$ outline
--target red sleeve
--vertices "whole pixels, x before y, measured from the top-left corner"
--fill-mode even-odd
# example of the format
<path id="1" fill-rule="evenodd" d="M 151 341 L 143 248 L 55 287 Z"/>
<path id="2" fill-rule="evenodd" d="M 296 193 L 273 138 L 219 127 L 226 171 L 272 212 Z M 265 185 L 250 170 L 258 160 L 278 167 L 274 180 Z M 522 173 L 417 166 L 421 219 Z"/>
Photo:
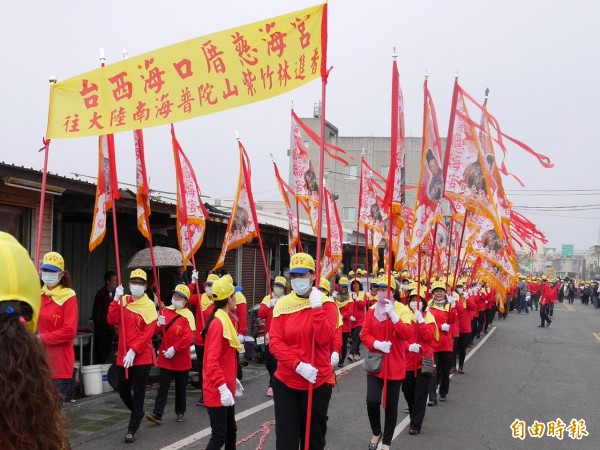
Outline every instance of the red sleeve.
<path id="1" fill-rule="evenodd" d="M 316 345 L 331 345 L 334 338 L 334 335 L 337 329 L 337 313 L 338 315 L 337 306 L 332 302 L 326 302 L 319 308 L 312 309 L 312 322 Z"/>
<path id="2" fill-rule="evenodd" d="M 73 296 L 60 306 L 63 318 L 63 326 L 55 330 L 42 333 L 41 338 L 44 343 L 48 345 L 56 345 L 69 343 L 73 341 L 77 333 L 78 317 L 78 308 L 76 296 Z"/>
<path id="3" fill-rule="evenodd" d="M 279 365 L 281 364 L 291 370 L 295 370 L 298 365 L 301 361 L 301 349 L 295 346 L 289 346 L 284 339 L 284 333 L 286 318 L 285 314 L 278 317 L 274 317 L 271 323 L 269 345 L 269 349 L 276 357 Z"/>
<path id="4" fill-rule="evenodd" d="M 341 357 L 342 343 L 342 328 L 341 326 L 336 329 L 334 336 L 334 338 L 332 348 L 332 352 L 338 352 Z"/>
<path id="5" fill-rule="evenodd" d="M 238 318 L 238 333 L 244 335 L 246 334 L 247 328 L 247 306 L 246 302 L 241 304 L 237 305 L 236 314 Z"/>
<path id="6" fill-rule="evenodd" d="M 452 324 L 455 323 L 457 316 L 457 312 L 456 308 L 450 308 L 450 310 L 448 314 L 448 324 Z"/>
<path id="7" fill-rule="evenodd" d="M 268 317 L 268 313 L 270 308 L 266 305 L 265 304 L 261 304 L 258 311 L 258 316 L 259 318 L 264 320 L 265 319 Z"/>
<path id="8" fill-rule="evenodd" d="M 422 343 L 429 344 L 433 341 L 434 337 L 434 334 L 431 326 L 430 328 L 426 323 L 422 323 L 417 325 L 417 328 L 420 342 Z"/>
<path id="9" fill-rule="evenodd" d="M 405 323 L 401 320 L 398 320 L 394 325 L 393 323 L 393 328 L 397 335 L 399 335 L 400 339 L 405 341 L 410 339 L 412 335 L 412 330 L 411 325 Z"/>
<path id="10" fill-rule="evenodd" d="M 477 310 L 477 305 L 473 298 L 471 297 L 467 299 L 467 309 L 471 311 L 473 311 Z"/>
<path id="11" fill-rule="evenodd" d="M 214 384 L 214 386 L 218 387 L 226 383 L 224 375 L 219 362 L 219 357 L 222 353 L 225 340 L 223 337 L 223 330 L 221 321 L 215 318 L 211 323 L 208 330 L 205 341 L 205 347 L 203 364 L 205 372 L 211 374 L 211 380 Z"/>
<path id="12" fill-rule="evenodd" d="M 376 339 L 372 336 L 370 328 L 371 328 L 371 324 L 373 315 L 373 310 L 369 310 L 366 315 L 360 335 L 361 340 L 365 346 L 369 351 L 374 351 L 373 345 Z"/>
<path id="13" fill-rule="evenodd" d="M 347 320 L 346 321 L 353 315 L 353 309 L 349 306 L 350 304 L 349 302 L 343 309 L 342 316 L 343 320 Z"/>
<path id="14" fill-rule="evenodd" d="M 196 307 L 200 304 L 200 298 L 201 298 L 199 294 L 194 294 L 190 296 L 189 301 L 190 305 Z"/>
<path id="15" fill-rule="evenodd" d="M 107 317 L 107 321 L 109 325 L 116 325 L 120 324 L 120 312 L 119 308 L 120 308 L 119 302 L 113 300 L 109 306 L 109 308 Z"/>
<path id="16" fill-rule="evenodd" d="M 142 353 L 151 342 L 156 323 L 156 320 L 149 324 L 147 324 L 142 320 L 141 329 L 136 332 L 127 334 L 127 343 L 129 348 L 134 350 L 136 354 Z"/>

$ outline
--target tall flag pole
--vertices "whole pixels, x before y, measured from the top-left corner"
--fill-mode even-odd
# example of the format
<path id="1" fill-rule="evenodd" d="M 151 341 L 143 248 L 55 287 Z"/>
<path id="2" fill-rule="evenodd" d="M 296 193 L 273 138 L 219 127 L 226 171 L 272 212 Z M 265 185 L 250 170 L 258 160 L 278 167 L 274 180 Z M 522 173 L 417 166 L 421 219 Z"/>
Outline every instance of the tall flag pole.
<path id="1" fill-rule="evenodd" d="M 48 164 L 50 143 L 52 141 L 49 139 L 42 138 L 43 142 L 43 147 L 39 149 L 40 152 L 44 150 L 44 165 L 40 198 L 40 208 L 38 218 L 38 224 L 35 259 L 35 266 L 37 269 L 40 265 L 41 245 L 42 238 L 43 224 L 45 205 L 45 201 L 47 181 Z M 51 83 L 53 82 L 51 78 Z"/>
<path id="2" fill-rule="evenodd" d="M 276 163 L 273 160 L 273 163 L 277 185 L 286 206 L 286 211 L 288 218 L 288 251 L 291 257 L 297 252 L 296 248 L 301 247 L 300 242 L 298 221 L 294 217 L 291 208 L 290 199 L 289 201 L 288 193 L 294 194 L 291 189 L 280 176 Z"/>

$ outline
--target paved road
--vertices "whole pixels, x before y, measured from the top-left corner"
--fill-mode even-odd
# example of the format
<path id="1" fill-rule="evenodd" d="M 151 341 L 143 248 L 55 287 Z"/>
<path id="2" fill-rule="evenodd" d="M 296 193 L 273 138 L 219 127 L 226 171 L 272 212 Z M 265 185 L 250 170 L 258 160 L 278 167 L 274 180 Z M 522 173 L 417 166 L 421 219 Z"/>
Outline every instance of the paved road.
<path id="1" fill-rule="evenodd" d="M 507 321 L 494 321 L 495 329 L 473 348 L 465 365 L 466 374 L 453 376 L 447 403 L 428 408 L 421 435 L 409 437 L 404 413 L 400 413 L 392 448 L 430 449 L 508 449 L 513 448 L 542 449 L 600 449 L 600 415 L 598 407 L 600 399 L 598 376 L 600 369 L 600 311 L 576 303 L 573 309 L 558 303 L 554 313 L 555 319 L 549 328 L 538 328 L 539 316 L 534 312 L 527 315 L 511 313 Z M 196 393 L 190 390 L 185 423 L 176 425 L 170 402 L 161 427 L 144 422 L 136 436 L 136 443 L 128 445 L 121 443 L 126 430 L 126 421 L 96 434 L 79 435 L 77 448 L 86 449 L 125 448 L 130 449 L 201 449 L 206 445 L 210 431 L 208 417 L 205 410 L 194 405 Z M 328 449 L 366 450 L 370 434 L 365 404 L 365 374 L 358 362 L 343 368 L 329 408 Z M 251 369 L 245 382 L 246 395 L 236 402 L 238 440 L 245 440 L 237 447 L 244 450 L 263 448 L 267 450 L 275 448 L 273 407 L 264 393 L 267 377 L 265 371 Z M 589 435 L 577 440 L 570 439 L 566 429 L 562 441 L 554 437 L 533 438 L 528 435 L 522 441 L 512 437 L 510 425 L 516 418 L 531 426 L 534 420 L 546 423 L 560 418 L 568 426 L 572 419 L 584 419 Z M 122 410 L 114 393 L 111 400 L 105 399 L 99 405 L 112 404 L 114 410 Z M 401 395 L 400 410 L 406 406 Z M 147 402 L 150 410 L 153 399 L 148 397 Z"/>

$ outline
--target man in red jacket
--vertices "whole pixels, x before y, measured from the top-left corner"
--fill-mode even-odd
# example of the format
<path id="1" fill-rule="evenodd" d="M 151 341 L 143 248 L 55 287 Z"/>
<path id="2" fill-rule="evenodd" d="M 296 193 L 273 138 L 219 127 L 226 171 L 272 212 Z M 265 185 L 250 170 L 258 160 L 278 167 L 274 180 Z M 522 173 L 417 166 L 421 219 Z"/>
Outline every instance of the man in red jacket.
<path id="1" fill-rule="evenodd" d="M 458 352 L 458 373 L 464 374 L 463 368 L 466 354 L 466 350 L 471 339 L 472 331 L 472 322 L 473 312 L 477 310 L 477 306 L 473 297 L 466 297 L 464 291 L 464 286 L 466 282 L 466 279 L 459 279 L 456 288 L 459 297 L 456 303 L 456 308 L 457 312 L 459 329 Z"/>

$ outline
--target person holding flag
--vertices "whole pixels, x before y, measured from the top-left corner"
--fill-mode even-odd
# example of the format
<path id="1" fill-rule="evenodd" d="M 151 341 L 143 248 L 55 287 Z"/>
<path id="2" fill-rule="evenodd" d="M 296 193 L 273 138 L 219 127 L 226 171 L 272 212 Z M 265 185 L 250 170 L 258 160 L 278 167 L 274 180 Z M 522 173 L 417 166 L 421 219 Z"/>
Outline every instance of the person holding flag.
<path id="1" fill-rule="evenodd" d="M 202 332 L 202 337 L 205 342 L 205 348 L 203 372 L 203 393 L 211 425 L 211 437 L 205 450 L 219 450 L 224 446 L 226 450 L 234 450 L 236 446 L 237 427 L 235 420 L 235 404 L 234 395 L 238 397 L 242 395 L 244 390 L 240 382 L 236 377 L 238 369 L 238 353 L 242 347 L 238 339 L 236 329 L 230 317 L 236 309 L 235 289 L 229 278 L 223 277 L 212 283 L 212 295 L 214 302 L 214 308 Z"/>
<path id="2" fill-rule="evenodd" d="M 144 404 L 147 380 L 150 370 L 155 358 L 155 351 L 152 345 L 152 338 L 158 317 L 155 306 L 145 293 L 147 281 L 147 273 L 141 269 L 136 269 L 131 272 L 129 289 L 132 295 L 124 295 L 123 285 L 116 288 L 114 301 L 109 307 L 107 318 L 109 325 L 119 325 L 119 343 L 116 363 L 117 369 L 119 395 L 131 413 L 127 432 L 124 439 L 125 443 L 134 443 L 135 435 L 144 416 Z M 125 307 L 124 315 L 120 309 Z"/>
<path id="3" fill-rule="evenodd" d="M 206 281 L 205 291 L 201 296 L 198 294 L 194 294 L 190 296 L 189 302 L 191 306 L 196 308 L 196 320 L 195 322 L 196 330 L 202 330 L 207 322 L 210 315 L 213 309 L 212 286 L 215 281 L 219 279 L 218 275 L 214 274 L 209 274 Z M 196 332 L 194 342 L 199 373 L 199 383 L 202 387 L 203 381 L 203 374 L 204 344 L 204 340 L 201 332 Z M 201 391 L 200 397 L 195 405 L 199 406 L 204 406 L 203 392 Z"/>
<path id="4" fill-rule="evenodd" d="M 473 312 L 477 310 L 477 305 L 473 298 L 465 296 L 464 287 L 467 280 L 462 278 L 457 281 L 456 287 L 456 291 L 459 297 L 456 303 L 457 316 L 458 320 L 459 332 L 457 352 L 458 360 L 458 374 L 464 374 L 464 363 L 466 355 L 466 350 L 471 339 L 472 333 L 472 324 Z M 455 358 L 452 362 L 454 368 L 456 364 Z"/>
<path id="5" fill-rule="evenodd" d="M 396 301 L 387 299 L 388 293 L 388 283 L 387 276 L 383 275 L 377 282 L 378 290 L 378 303 L 367 312 L 361 332 L 361 339 L 369 352 L 380 355 L 382 359 L 379 370 L 375 368 L 367 369 L 367 392 L 366 399 L 368 416 L 373 435 L 369 444 L 369 450 L 376 450 L 382 441 L 382 449 L 389 449 L 397 420 L 399 399 L 401 383 L 406 373 L 405 342 L 411 338 L 412 334 L 410 311 L 406 306 Z M 381 429 L 380 407 L 384 395 L 385 415 L 383 433 Z"/>
<path id="6" fill-rule="evenodd" d="M 186 409 L 186 390 L 191 364 L 190 348 L 196 328 L 194 316 L 187 306 L 190 295 L 190 289 L 184 284 L 178 284 L 172 292 L 171 305 L 163 309 L 161 314 L 158 318 L 154 334 L 162 334 L 162 339 L 159 351 L 158 362 L 160 369 L 159 387 L 155 401 L 154 411 L 151 415 L 147 415 L 146 419 L 158 425 L 162 424 L 162 418 L 171 381 L 175 379 L 175 404 L 176 422 L 183 422 Z"/>
<path id="7" fill-rule="evenodd" d="M 361 342 L 360 338 L 360 334 L 363 325 L 366 312 L 366 300 L 362 285 L 358 279 L 353 279 L 351 285 L 351 296 L 353 308 L 353 315 L 351 318 L 351 342 L 350 355 L 353 361 L 358 361 L 361 359 L 360 354 L 360 346 Z"/>
<path id="8" fill-rule="evenodd" d="M 304 446 L 305 432 L 305 419 L 307 415 L 309 383 L 313 385 L 313 391 L 309 442 L 310 450 L 321 450 L 325 448 L 325 438 L 327 427 L 327 413 L 332 390 L 331 381 L 333 370 L 331 363 L 331 353 L 338 323 L 338 312 L 335 303 L 313 285 L 315 281 L 315 260 L 307 253 L 298 253 L 290 258 L 290 275 L 292 292 L 279 300 L 274 308 L 270 332 L 270 350 L 279 362 L 273 380 L 276 428 L 276 450 L 297 449 Z"/>
<path id="9" fill-rule="evenodd" d="M 348 292 L 348 280 L 345 276 L 339 279 L 339 286 L 340 292 L 334 292 L 333 295 L 336 305 L 342 318 L 341 335 L 341 357 L 337 367 L 343 367 L 347 355 L 348 345 L 348 340 L 352 330 L 353 305 L 351 298 Z M 348 355 L 348 360 L 353 361 L 352 355 Z"/>
<path id="10" fill-rule="evenodd" d="M 269 374 L 269 384 L 266 393 L 267 396 L 272 397 L 273 393 L 272 384 L 273 380 L 273 376 L 277 367 L 277 361 L 270 351 L 269 348 L 270 329 L 273 316 L 273 310 L 278 300 L 284 296 L 287 283 L 286 277 L 281 276 L 277 276 L 274 281 L 272 294 L 265 296 L 258 310 L 258 317 L 265 321 L 264 329 L 265 335 L 265 365 Z"/>

